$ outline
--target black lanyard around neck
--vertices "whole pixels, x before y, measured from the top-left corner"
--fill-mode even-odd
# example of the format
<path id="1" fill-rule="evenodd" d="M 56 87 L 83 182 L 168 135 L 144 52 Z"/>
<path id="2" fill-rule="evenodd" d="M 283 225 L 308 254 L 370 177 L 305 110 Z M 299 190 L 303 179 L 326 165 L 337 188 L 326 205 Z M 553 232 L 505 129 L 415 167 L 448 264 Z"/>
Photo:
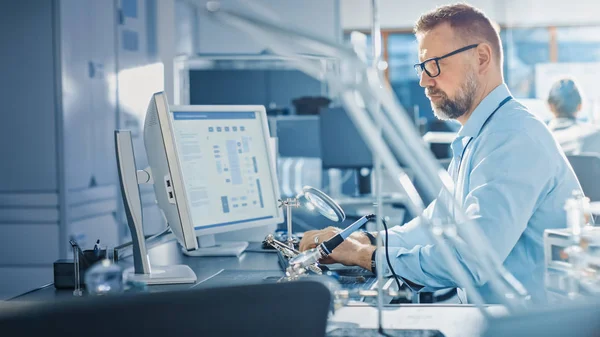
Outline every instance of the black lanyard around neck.
<path id="1" fill-rule="evenodd" d="M 497 107 L 487 118 L 482 125 L 480 130 L 484 130 L 483 129 L 491 119 L 496 112 L 509 101 L 512 100 L 512 96 L 508 96 L 502 101 L 500 103 Z M 460 156 L 456 173 L 456 181 L 458 181 L 458 179 L 462 163 L 462 160 L 465 154 L 466 150 L 470 143 L 475 137 L 471 137 L 467 143 L 464 147 Z"/>

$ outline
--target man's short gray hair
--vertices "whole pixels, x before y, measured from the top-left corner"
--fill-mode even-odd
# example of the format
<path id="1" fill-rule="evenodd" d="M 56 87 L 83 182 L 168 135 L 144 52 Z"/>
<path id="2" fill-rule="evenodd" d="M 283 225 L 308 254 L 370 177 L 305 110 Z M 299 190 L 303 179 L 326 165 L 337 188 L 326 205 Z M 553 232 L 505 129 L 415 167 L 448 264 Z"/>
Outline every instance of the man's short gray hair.
<path id="1" fill-rule="evenodd" d="M 551 89 L 547 100 L 548 104 L 552 106 L 557 114 L 557 117 L 562 118 L 574 118 L 582 102 L 582 97 L 577 85 L 573 79 L 565 78 L 554 83 Z"/>
<path id="2" fill-rule="evenodd" d="M 503 52 L 497 26 L 480 10 L 470 5 L 462 3 L 448 5 L 442 6 L 422 15 L 416 23 L 414 29 L 414 33 L 418 36 L 431 30 L 443 23 L 447 23 L 457 32 L 458 36 L 466 40 L 470 43 L 487 42 L 491 47 L 495 57 L 501 66 L 503 59 Z"/>

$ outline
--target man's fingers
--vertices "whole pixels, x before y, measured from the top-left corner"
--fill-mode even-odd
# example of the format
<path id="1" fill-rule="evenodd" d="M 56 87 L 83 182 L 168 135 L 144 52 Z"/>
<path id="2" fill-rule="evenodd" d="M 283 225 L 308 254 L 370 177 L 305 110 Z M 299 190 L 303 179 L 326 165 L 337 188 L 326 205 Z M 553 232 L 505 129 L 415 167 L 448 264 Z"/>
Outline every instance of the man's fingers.
<path id="1" fill-rule="evenodd" d="M 300 251 L 304 251 L 315 247 L 314 241 L 314 237 L 317 235 L 318 231 L 309 231 L 305 232 L 305 233 L 301 241 L 300 240 L 299 249 Z"/>
<path id="2" fill-rule="evenodd" d="M 324 264 L 332 264 L 338 262 L 336 261 L 330 257 L 326 257 L 326 258 L 319 260 L 319 263 Z"/>
<path id="3" fill-rule="evenodd" d="M 312 244 L 308 242 L 302 243 L 301 241 L 299 248 L 300 251 L 303 251 L 311 249 L 316 247 L 316 246 L 313 242 Z"/>
<path id="4" fill-rule="evenodd" d="M 334 227 L 329 227 L 322 230 L 314 230 L 305 232 L 303 238 L 300 242 L 299 249 L 303 251 L 314 248 L 323 242 L 328 240 L 337 234 L 338 229 Z M 315 238 L 319 237 L 316 243 Z"/>

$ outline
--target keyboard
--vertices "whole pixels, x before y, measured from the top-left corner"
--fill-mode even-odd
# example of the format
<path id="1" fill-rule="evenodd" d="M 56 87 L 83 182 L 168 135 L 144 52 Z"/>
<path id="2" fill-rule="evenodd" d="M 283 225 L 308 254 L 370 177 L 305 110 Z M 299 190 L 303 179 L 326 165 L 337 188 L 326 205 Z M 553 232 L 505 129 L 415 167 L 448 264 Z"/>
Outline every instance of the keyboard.
<path id="1" fill-rule="evenodd" d="M 375 276 L 346 276 L 334 275 L 330 272 L 325 272 L 322 274 L 330 276 L 338 281 L 343 289 L 350 290 L 368 290 L 373 288 L 377 280 Z"/>
<path id="2" fill-rule="evenodd" d="M 340 336 L 349 337 L 381 337 L 386 335 L 396 337 L 446 337 L 438 330 L 416 330 L 394 329 L 384 329 L 385 335 L 381 334 L 378 329 L 354 328 L 337 328 L 333 330 L 326 333 L 326 337 L 342 337 Z"/>
<path id="3" fill-rule="evenodd" d="M 350 290 L 369 290 L 373 288 L 376 282 L 376 276 L 371 272 L 359 267 L 341 267 L 335 268 L 331 272 L 327 266 L 320 265 L 323 270 L 323 275 L 327 275 L 338 280 L 343 289 Z M 282 270 L 285 271 L 289 265 L 289 261 L 282 253 L 278 251 L 279 263 Z"/>
<path id="4" fill-rule="evenodd" d="M 370 271 L 358 266 L 346 266 L 337 263 L 325 266 L 326 270 L 335 272 L 339 275 L 348 276 L 366 276 L 364 277 L 372 276 L 376 275 Z"/>

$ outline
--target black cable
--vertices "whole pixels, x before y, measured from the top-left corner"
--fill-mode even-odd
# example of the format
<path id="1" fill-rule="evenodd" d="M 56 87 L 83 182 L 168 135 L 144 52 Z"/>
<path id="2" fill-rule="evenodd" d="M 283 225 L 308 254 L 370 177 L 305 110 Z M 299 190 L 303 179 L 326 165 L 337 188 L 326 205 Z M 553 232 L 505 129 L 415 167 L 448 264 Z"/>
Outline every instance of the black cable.
<path id="1" fill-rule="evenodd" d="M 388 241 L 388 228 L 386 223 L 384 219 L 382 218 L 381 218 L 385 231 L 385 250 L 386 260 L 389 268 L 395 280 L 398 287 L 398 291 L 400 291 L 401 287 L 400 282 L 398 276 L 395 272 L 390 261 L 388 246 L 389 248 Z"/>
<path id="2" fill-rule="evenodd" d="M 383 336 L 386 337 L 394 337 L 390 335 L 385 332 L 381 326 L 378 329 L 378 333 Z"/>
<path id="3" fill-rule="evenodd" d="M 400 283 L 398 275 L 395 272 L 392 266 L 389 258 L 388 243 L 388 230 L 387 225 L 384 219 L 382 217 L 382 221 L 385 231 L 385 250 L 387 263 L 390 270 L 395 279 L 397 286 L 400 291 Z M 456 295 L 456 287 L 454 289 L 443 294 L 439 296 L 433 296 L 433 302 L 445 301 L 451 298 Z M 409 281 L 406 282 L 410 285 L 412 283 Z"/>
<path id="4" fill-rule="evenodd" d="M 47 284 L 32 290 L 26 292 L 15 296 L 8 299 L 5 300 L 7 301 L 11 301 L 27 295 L 49 287 L 54 285 L 54 283 L 50 283 L 48 284 Z"/>
<path id="5" fill-rule="evenodd" d="M 394 270 L 390 261 L 388 246 L 389 248 L 388 239 L 388 228 L 386 223 L 384 219 L 382 217 L 381 220 L 385 230 L 385 254 L 387 263 L 390 270 L 395 280 L 398 287 L 398 291 L 400 291 L 401 287 L 400 282 L 397 275 Z M 384 331 L 382 326 L 378 326 L 378 333 L 383 336 L 386 337 L 393 337 Z"/>
<path id="6" fill-rule="evenodd" d="M 147 240 L 153 240 L 156 238 L 166 234 L 171 231 L 171 229 L 170 225 L 166 225 L 168 226 L 162 231 L 153 235 L 146 235 L 145 238 Z"/>

